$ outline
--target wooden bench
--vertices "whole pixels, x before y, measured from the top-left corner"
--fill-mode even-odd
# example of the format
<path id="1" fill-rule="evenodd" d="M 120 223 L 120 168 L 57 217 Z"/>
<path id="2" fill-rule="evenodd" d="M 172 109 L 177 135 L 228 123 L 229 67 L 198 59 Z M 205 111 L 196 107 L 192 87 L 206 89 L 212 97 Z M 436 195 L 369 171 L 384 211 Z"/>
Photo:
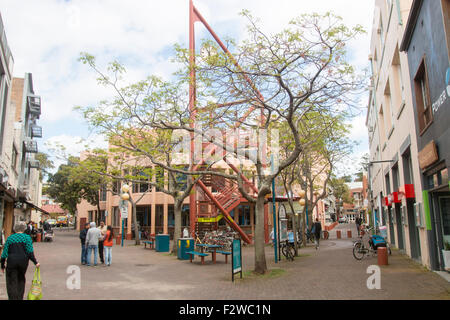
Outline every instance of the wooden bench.
<path id="1" fill-rule="evenodd" d="M 145 248 L 147 248 L 147 243 L 149 246 L 151 250 L 153 247 L 153 241 L 142 241 L 144 244 Z"/>
<path id="2" fill-rule="evenodd" d="M 204 264 L 204 257 L 208 256 L 209 254 L 193 251 L 187 251 L 189 252 L 185 252 L 190 255 L 190 262 L 192 263 L 193 256 L 196 255 L 200 256 L 201 258 L 201 263 Z"/>
<path id="3" fill-rule="evenodd" d="M 226 263 L 228 263 L 227 258 L 228 260 L 228 255 L 231 255 L 231 252 L 217 250 L 216 253 L 219 253 L 225 255 L 225 259 Z"/>

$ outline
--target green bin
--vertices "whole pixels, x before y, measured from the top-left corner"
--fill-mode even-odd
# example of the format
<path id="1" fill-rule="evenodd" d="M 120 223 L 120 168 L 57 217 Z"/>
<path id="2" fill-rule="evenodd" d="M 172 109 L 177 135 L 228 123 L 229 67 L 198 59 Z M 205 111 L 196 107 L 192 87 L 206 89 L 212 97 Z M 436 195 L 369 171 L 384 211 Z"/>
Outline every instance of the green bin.
<path id="1" fill-rule="evenodd" d="M 169 252 L 169 248 L 170 236 L 165 234 L 159 234 L 155 236 L 155 240 L 156 244 L 155 245 L 155 250 L 158 252 Z"/>
<path id="2" fill-rule="evenodd" d="M 186 252 L 195 250 L 194 249 L 194 239 L 192 238 L 179 238 L 178 240 L 177 249 L 178 247 L 177 253 L 178 259 L 183 260 L 188 260 L 190 259 L 190 255 L 186 253 Z"/>

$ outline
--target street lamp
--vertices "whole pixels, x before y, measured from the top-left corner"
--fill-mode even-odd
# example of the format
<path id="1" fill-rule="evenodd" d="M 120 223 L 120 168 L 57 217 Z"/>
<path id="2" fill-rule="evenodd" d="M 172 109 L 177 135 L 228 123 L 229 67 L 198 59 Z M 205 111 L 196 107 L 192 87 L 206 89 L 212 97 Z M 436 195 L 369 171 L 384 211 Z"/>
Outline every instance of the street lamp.
<path id="1" fill-rule="evenodd" d="M 128 206 L 127 202 L 130 198 L 129 192 L 130 188 L 127 184 L 124 184 L 121 189 L 122 193 L 120 197 L 121 197 L 121 202 L 119 206 L 121 210 L 122 228 L 122 234 L 121 245 L 123 248 L 124 236 L 124 219 L 128 217 Z"/>

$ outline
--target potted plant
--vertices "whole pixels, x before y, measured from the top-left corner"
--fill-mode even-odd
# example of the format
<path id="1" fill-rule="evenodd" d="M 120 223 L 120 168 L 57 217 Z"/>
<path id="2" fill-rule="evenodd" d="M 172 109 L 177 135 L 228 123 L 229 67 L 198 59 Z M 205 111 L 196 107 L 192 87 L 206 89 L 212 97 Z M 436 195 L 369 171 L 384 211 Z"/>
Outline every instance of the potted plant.
<path id="1" fill-rule="evenodd" d="M 442 250 L 443 254 L 443 255 L 445 270 L 450 272 L 450 243 L 446 241 L 445 241 L 444 245 L 444 249 Z"/>

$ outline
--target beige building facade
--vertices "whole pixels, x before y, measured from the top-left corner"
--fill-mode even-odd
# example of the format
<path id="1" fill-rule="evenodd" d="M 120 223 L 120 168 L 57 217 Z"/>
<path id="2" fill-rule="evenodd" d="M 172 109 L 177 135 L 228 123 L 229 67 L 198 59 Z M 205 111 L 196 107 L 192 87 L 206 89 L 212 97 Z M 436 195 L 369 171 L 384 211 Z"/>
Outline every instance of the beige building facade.
<path id="1" fill-rule="evenodd" d="M 423 214 L 420 208 L 422 201 L 422 194 L 412 96 L 409 78 L 408 60 L 406 54 L 399 50 L 413 0 L 376 0 L 369 59 L 372 70 L 371 86 L 366 123 L 369 133 L 370 160 L 369 169 L 369 201 L 374 220 L 378 227 L 387 225 L 387 237 L 391 245 L 398 248 L 412 258 L 426 266 L 430 266 L 426 231 L 423 222 Z"/>

